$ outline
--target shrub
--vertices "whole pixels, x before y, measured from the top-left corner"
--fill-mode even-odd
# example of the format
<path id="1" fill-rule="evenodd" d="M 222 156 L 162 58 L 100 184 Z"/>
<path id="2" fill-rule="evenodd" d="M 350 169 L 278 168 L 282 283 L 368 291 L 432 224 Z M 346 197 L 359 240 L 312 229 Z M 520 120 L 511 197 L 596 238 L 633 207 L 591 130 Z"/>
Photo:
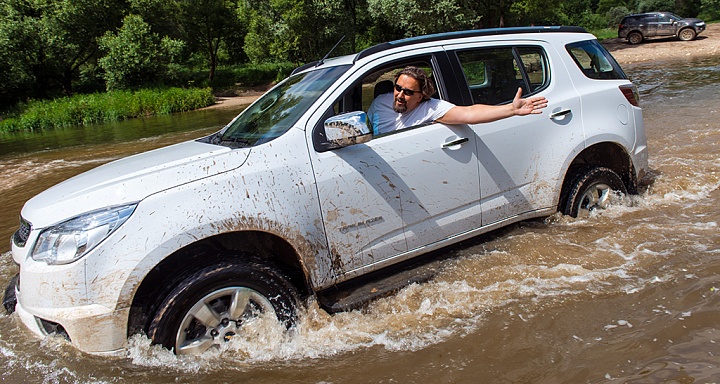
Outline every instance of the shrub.
<path id="1" fill-rule="evenodd" d="M 10 132 L 17 131 L 34 131 L 111 122 L 137 117 L 175 113 L 188 111 L 212 105 L 215 99 L 210 88 L 199 89 L 195 88 L 186 89 L 176 88 L 166 89 L 146 89 L 134 92 L 130 91 L 117 91 L 85 95 L 79 95 L 47 101 L 31 101 L 19 107 L 22 112 L 17 116 L 0 121 L 0 131 Z"/>

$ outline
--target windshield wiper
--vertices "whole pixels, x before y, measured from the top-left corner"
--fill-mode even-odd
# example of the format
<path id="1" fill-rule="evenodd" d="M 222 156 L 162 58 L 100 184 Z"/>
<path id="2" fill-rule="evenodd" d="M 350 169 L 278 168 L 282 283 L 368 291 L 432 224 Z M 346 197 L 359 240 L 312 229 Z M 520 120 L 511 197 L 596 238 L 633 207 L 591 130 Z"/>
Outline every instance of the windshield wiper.
<path id="1" fill-rule="evenodd" d="M 222 137 L 221 139 L 221 143 L 225 143 L 227 142 L 235 144 L 233 146 L 237 148 L 246 147 L 248 147 L 252 145 L 251 141 L 245 138 L 239 137 L 227 137 L 229 138 Z"/>

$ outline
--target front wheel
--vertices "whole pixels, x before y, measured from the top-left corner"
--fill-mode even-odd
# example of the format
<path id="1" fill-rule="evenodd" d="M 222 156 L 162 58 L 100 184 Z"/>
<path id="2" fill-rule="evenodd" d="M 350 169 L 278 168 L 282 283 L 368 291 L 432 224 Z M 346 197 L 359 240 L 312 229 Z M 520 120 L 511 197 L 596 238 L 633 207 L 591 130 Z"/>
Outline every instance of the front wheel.
<path id="1" fill-rule="evenodd" d="M 615 194 L 626 194 L 626 188 L 620 177 L 612 170 L 606 167 L 592 166 L 593 167 L 583 168 L 573 174 L 572 178 L 569 184 L 565 186 L 562 200 L 560 208 L 562 213 L 574 217 L 584 217 L 594 210 L 606 208 L 612 195 Z"/>
<path id="2" fill-rule="evenodd" d="M 691 28 L 685 28 L 678 33 L 678 38 L 683 41 L 689 41 L 693 40 L 696 36 L 696 35 L 695 31 Z"/>
<path id="3" fill-rule="evenodd" d="M 148 329 L 148 335 L 153 342 L 174 350 L 176 354 L 198 355 L 213 347 L 217 347 L 242 331 L 243 325 L 253 321 L 264 315 L 272 315 L 288 329 L 296 322 L 297 304 L 297 291 L 284 277 L 273 269 L 261 263 L 245 260 L 223 259 L 223 262 L 203 268 L 186 278 L 161 301 Z"/>

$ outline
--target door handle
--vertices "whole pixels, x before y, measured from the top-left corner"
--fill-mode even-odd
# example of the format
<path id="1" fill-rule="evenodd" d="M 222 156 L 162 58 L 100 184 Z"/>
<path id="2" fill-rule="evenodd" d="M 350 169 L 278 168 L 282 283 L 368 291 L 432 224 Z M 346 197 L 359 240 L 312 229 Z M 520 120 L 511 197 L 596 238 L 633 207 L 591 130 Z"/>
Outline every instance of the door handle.
<path id="1" fill-rule="evenodd" d="M 469 141 L 469 139 L 467 138 L 460 138 L 443 144 L 442 147 L 443 148 L 447 148 L 463 144 L 464 143 Z"/>
<path id="2" fill-rule="evenodd" d="M 571 113 L 571 110 L 569 109 L 565 109 L 567 110 L 562 110 L 551 114 L 550 117 L 551 119 L 558 120 L 562 120 L 566 117 L 565 116 Z"/>

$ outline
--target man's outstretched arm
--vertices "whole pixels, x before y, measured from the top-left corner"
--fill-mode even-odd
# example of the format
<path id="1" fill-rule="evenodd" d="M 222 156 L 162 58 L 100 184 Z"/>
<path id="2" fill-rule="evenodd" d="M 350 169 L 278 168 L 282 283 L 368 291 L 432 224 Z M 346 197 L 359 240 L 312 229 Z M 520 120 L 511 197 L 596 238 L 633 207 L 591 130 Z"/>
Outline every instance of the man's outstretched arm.
<path id="1" fill-rule="evenodd" d="M 486 123 L 502 119 L 513 116 L 520 116 L 532 114 L 540 114 L 547 105 L 547 101 L 545 97 L 521 98 L 523 89 L 519 88 L 512 103 L 504 105 L 493 106 L 481 104 L 477 104 L 470 106 L 456 106 L 452 108 L 442 117 L 436 121 L 445 124 L 473 124 Z"/>

